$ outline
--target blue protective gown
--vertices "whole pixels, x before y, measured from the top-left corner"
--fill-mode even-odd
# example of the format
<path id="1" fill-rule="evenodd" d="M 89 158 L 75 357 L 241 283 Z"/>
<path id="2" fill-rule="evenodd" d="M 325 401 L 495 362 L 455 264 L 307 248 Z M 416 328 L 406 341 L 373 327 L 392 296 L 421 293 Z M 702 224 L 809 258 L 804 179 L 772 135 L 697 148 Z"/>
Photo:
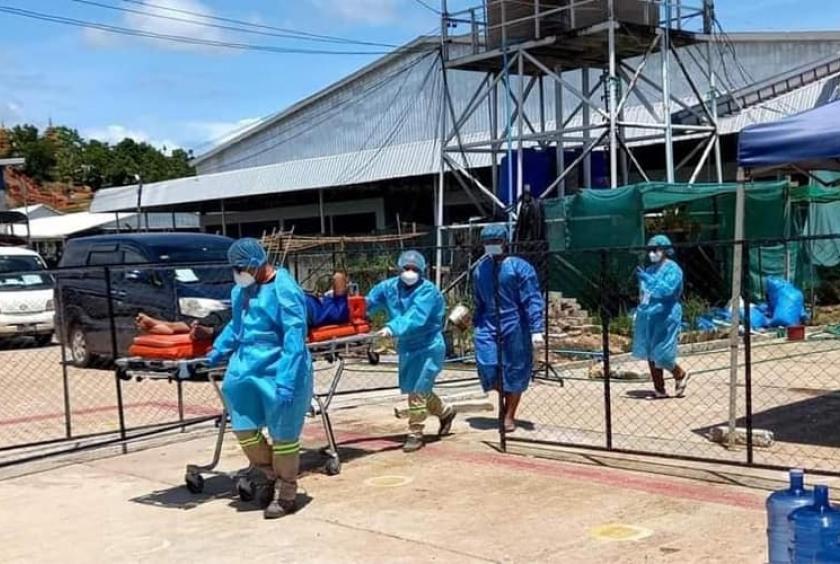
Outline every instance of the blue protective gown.
<path id="1" fill-rule="evenodd" d="M 678 343 L 682 319 L 682 311 L 680 300 L 683 289 L 683 272 L 677 263 L 666 258 L 662 263 L 649 266 L 639 275 L 640 289 L 640 304 L 635 315 L 633 345 L 633 356 L 640 359 L 652 361 L 658 369 L 673 370 L 676 364 Z"/>
<path id="2" fill-rule="evenodd" d="M 286 442 L 298 440 L 313 394 L 312 362 L 306 345 L 307 315 L 304 293 L 285 269 L 278 269 L 273 282 L 243 288 L 235 287 L 232 293 L 232 319 L 215 341 L 208 360 L 212 365 L 229 358 L 228 366 L 222 389 L 230 411 L 233 431 L 247 431 L 267 427 L 272 440 Z"/>
<path id="3" fill-rule="evenodd" d="M 366 297 L 368 313 L 386 310 L 389 321 L 386 325 L 397 339 L 397 346 L 399 358 L 399 381 L 401 393 L 426 394 L 432 392 L 436 377 L 442 371 L 446 348 L 442 333 L 445 306 L 442 294 L 433 283 L 425 279 L 410 287 L 406 286 L 397 276 L 377 284 Z"/>
<path id="4" fill-rule="evenodd" d="M 531 334 L 543 333 L 545 328 L 544 311 L 544 302 L 535 270 L 528 262 L 518 257 L 506 257 L 500 262 L 488 257 L 478 264 L 473 271 L 473 286 L 475 306 L 474 319 L 476 359 L 479 377 L 485 391 L 497 388 L 498 372 L 497 328 L 501 325 L 503 391 L 511 393 L 523 393 L 530 383 L 533 361 Z M 499 295 L 498 310 L 495 296 L 497 286 Z"/>

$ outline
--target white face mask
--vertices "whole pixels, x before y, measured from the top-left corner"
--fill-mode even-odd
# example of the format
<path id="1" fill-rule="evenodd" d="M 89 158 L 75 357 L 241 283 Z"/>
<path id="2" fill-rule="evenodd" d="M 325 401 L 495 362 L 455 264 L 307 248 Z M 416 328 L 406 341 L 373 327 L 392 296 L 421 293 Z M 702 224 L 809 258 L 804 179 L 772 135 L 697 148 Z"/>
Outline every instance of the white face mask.
<path id="1" fill-rule="evenodd" d="M 420 276 L 417 272 L 410 270 L 405 270 L 400 274 L 400 278 L 404 284 L 408 286 L 412 286 L 416 284 L 419 280 Z"/>
<path id="2" fill-rule="evenodd" d="M 663 255 L 662 251 L 650 251 L 648 257 L 649 255 L 649 258 L 650 262 L 655 264 L 661 262 L 663 259 Z"/>
<path id="3" fill-rule="evenodd" d="M 499 244 L 492 244 L 490 245 L 485 245 L 484 248 L 487 255 L 492 256 L 500 256 L 503 252 L 503 246 Z"/>
<path id="4" fill-rule="evenodd" d="M 256 281 L 253 275 L 247 272 L 244 271 L 240 272 L 234 272 L 233 276 L 235 284 L 242 288 L 246 288 L 254 284 Z"/>

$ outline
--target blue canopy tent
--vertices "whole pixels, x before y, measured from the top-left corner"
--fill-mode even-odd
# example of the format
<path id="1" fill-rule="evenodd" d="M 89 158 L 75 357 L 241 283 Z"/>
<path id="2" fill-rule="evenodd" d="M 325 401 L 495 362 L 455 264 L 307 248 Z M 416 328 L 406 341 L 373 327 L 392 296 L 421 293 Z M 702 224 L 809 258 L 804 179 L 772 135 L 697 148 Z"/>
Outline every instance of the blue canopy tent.
<path id="1" fill-rule="evenodd" d="M 819 170 L 840 170 L 840 101 L 835 101 L 814 109 L 787 117 L 778 121 L 748 126 L 739 134 L 738 159 L 739 166 L 747 171 L 775 169 L 790 169 L 802 171 Z"/>
<path id="2" fill-rule="evenodd" d="M 840 170 L 840 101 L 835 101 L 811 110 L 790 116 L 774 122 L 752 125 L 745 128 L 739 133 L 738 156 L 738 188 L 736 194 L 735 229 L 735 242 L 733 250 L 732 293 L 732 328 L 730 334 L 730 378 L 729 437 L 732 441 L 736 436 L 737 388 L 739 344 L 738 334 L 741 294 L 742 260 L 742 243 L 744 232 L 744 219 L 745 185 L 756 173 L 774 170 L 794 170 L 810 175 L 810 170 Z"/>

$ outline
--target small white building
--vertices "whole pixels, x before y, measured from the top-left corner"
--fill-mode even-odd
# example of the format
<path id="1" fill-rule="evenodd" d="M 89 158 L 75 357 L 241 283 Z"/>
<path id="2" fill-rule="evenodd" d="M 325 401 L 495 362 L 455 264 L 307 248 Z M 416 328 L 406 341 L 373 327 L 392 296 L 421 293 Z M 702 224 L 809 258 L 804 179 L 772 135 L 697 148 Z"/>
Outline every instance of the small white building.
<path id="1" fill-rule="evenodd" d="M 66 214 L 58 212 L 54 215 L 49 214 L 49 210 L 56 211 L 46 206 L 47 210 L 40 210 L 41 217 L 31 217 L 36 206 L 30 206 L 30 219 L 28 229 L 25 223 L 6 226 L 7 232 L 23 239 L 29 238 L 32 248 L 38 252 L 51 267 L 56 265 L 62 253 L 64 242 L 69 238 L 122 231 L 128 232 L 142 230 L 155 231 L 200 230 L 198 214 L 186 213 L 145 213 L 140 216 L 135 213 L 103 213 L 81 212 Z"/>

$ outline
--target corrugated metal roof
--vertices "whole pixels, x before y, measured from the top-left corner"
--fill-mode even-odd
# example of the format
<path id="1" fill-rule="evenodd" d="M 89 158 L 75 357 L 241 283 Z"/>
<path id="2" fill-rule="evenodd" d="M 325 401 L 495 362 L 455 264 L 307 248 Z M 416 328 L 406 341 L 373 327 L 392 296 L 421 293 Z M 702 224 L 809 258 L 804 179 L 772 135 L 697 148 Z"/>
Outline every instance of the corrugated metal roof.
<path id="1" fill-rule="evenodd" d="M 292 161 L 271 165 L 178 179 L 143 185 L 142 204 L 144 209 L 217 199 L 223 199 L 351 185 L 388 179 L 430 174 L 439 169 L 438 141 L 424 141 L 326 157 Z M 136 209 L 137 186 L 98 190 L 91 206 L 91 211 L 98 212 Z"/>
<path id="2" fill-rule="evenodd" d="M 439 171 L 439 141 L 428 140 L 351 153 L 285 162 L 277 164 L 172 180 L 144 185 L 142 208 L 155 208 L 202 201 L 347 186 L 396 178 L 435 174 Z M 721 134 L 736 133 L 749 124 L 772 121 L 786 115 L 813 108 L 823 95 L 823 91 L 832 79 L 827 79 L 797 90 L 770 103 L 748 109 L 741 113 L 720 119 L 719 125 Z M 136 209 L 137 186 L 128 186 L 97 191 L 91 206 L 91 211 L 100 212 Z M 624 113 L 627 122 L 656 123 L 646 110 L 639 106 L 632 106 Z M 626 134 L 630 144 L 636 146 L 654 143 L 659 141 L 633 141 L 633 139 L 649 134 L 649 130 L 628 128 Z M 468 167 L 491 166 L 491 157 L 486 154 L 469 154 Z M 488 139 L 487 132 L 476 132 L 463 135 L 463 141 L 467 143 Z M 577 127 L 582 123 L 579 117 L 571 122 L 570 127 Z M 653 106 L 661 116 L 662 103 Z M 546 123 L 548 129 L 555 127 L 553 120 Z"/>
<path id="3" fill-rule="evenodd" d="M 382 71 L 403 60 L 418 57 L 418 51 L 422 54 L 434 51 L 440 44 L 440 38 L 433 36 L 420 36 L 405 45 L 365 66 L 327 87 L 301 100 L 290 107 L 268 117 L 249 127 L 244 131 L 200 155 L 196 156 L 193 160 L 194 166 L 200 166 L 221 152 L 226 151 L 246 140 L 251 140 L 261 135 L 264 131 L 281 122 L 286 125 L 302 112 L 310 112 L 328 98 L 335 97 L 351 86 L 350 95 L 355 96 L 357 90 L 364 87 L 363 83 L 372 75 Z"/>
<path id="4" fill-rule="evenodd" d="M 227 198 L 345 186 L 401 177 L 432 174 L 438 171 L 438 119 L 442 97 L 438 63 L 433 57 L 426 59 L 415 53 L 402 53 L 385 57 L 320 93 L 279 114 L 202 157 L 198 176 L 144 185 L 142 206 L 149 208 Z M 731 89 L 777 76 L 782 71 L 840 53 L 840 33 L 811 35 L 805 34 L 763 34 L 732 35 L 740 66 L 723 49 L 720 54 L 719 70 Z M 735 115 L 720 119 L 721 134 L 734 133 L 751 123 L 776 120 L 781 116 L 810 109 L 823 100 L 835 77 L 830 77 Z M 90 210 L 94 211 L 134 210 L 136 206 L 137 186 L 98 190 Z M 449 88 L 457 114 L 464 108 L 483 77 L 479 72 L 449 72 Z M 490 126 L 488 110 L 476 112 L 462 127 L 464 142 L 487 139 Z M 626 122 L 655 123 L 637 98 L 631 97 L 625 110 Z M 672 94 L 690 104 L 695 103 L 689 85 L 683 80 L 674 83 Z M 631 128 L 625 132 L 632 145 L 650 142 L 635 140 L 651 131 Z M 553 117 L 553 84 L 546 80 L 547 116 Z M 489 155 L 470 155 L 470 166 L 490 166 Z M 655 59 L 648 63 L 646 74 L 656 82 L 661 65 Z M 693 77 L 704 74 L 687 52 L 684 61 Z M 538 96 L 532 95 L 526 103 L 529 115 L 537 115 Z M 648 86 L 641 86 L 651 101 L 657 98 Z M 568 75 L 569 82 L 579 85 L 580 75 Z M 662 115 L 662 103 L 653 103 L 657 112 Z M 579 116 L 569 126 L 581 125 Z M 403 69 L 397 80 L 388 79 Z M 547 128 L 553 128 L 553 120 L 547 121 Z M 575 105 L 567 102 L 567 113 Z"/>

